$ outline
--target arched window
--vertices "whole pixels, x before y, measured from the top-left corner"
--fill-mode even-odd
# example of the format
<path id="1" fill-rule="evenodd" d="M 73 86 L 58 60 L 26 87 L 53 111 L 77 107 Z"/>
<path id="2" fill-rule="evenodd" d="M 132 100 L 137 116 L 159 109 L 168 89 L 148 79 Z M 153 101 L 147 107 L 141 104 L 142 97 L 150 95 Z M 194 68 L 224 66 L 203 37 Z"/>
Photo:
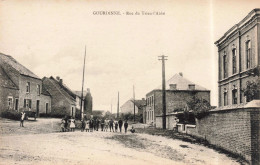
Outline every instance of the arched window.
<path id="1" fill-rule="evenodd" d="M 232 51 L 232 67 L 233 71 L 232 69 L 233 72 L 231 73 L 235 74 L 237 71 L 236 67 L 237 65 L 236 58 L 237 60 L 236 55 L 236 48 L 233 48 Z"/>
<path id="2" fill-rule="evenodd" d="M 223 77 L 226 78 L 227 76 L 227 56 L 225 51 L 224 50 L 223 61 Z"/>
<path id="3" fill-rule="evenodd" d="M 251 41 L 249 40 L 247 41 L 246 42 L 246 68 L 248 69 L 252 67 L 252 62 L 251 47 Z"/>

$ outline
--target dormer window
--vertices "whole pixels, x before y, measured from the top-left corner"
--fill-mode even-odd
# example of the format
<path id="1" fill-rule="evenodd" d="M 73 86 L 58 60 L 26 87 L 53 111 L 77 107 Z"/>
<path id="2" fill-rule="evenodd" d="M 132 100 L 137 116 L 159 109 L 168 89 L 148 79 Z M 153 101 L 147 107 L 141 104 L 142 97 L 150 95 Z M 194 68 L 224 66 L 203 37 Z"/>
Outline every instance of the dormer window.
<path id="1" fill-rule="evenodd" d="M 195 84 L 189 84 L 189 90 L 195 90 Z"/>
<path id="2" fill-rule="evenodd" d="M 170 84 L 170 90 L 176 90 L 177 88 L 177 84 Z"/>

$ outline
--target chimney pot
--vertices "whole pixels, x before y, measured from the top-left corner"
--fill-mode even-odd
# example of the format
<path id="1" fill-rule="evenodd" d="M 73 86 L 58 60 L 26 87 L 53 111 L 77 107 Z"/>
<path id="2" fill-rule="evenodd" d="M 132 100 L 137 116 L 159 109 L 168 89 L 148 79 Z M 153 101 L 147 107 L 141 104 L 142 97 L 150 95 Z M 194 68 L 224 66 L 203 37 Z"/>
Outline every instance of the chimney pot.
<path id="1" fill-rule="evenodd" d="M 183 77 L 183 73 L 181 72 L 179 72 L 179 75 Z"/>

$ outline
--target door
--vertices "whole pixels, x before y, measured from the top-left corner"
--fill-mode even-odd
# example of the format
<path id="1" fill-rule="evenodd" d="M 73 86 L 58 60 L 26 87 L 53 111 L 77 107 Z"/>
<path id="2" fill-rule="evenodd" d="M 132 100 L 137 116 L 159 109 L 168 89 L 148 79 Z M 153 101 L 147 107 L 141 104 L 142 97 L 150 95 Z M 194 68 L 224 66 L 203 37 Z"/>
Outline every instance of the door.
<path id="1" fill-rule="evenodd" d="M 48 114 L 48 103 L 46 103 L 46 114 Z"/>
<path id="2" fill-rule="evenodd" d="M 39 116 L 39 112 L 40 100 L 37 100 L 36 107 L 36 115 Z"/>
<path id="3" fill-rule="evenodd" d="M 15 102 L 15 110 L 18 110 L 18 107 L 19 101 L 16 97 Z"/>

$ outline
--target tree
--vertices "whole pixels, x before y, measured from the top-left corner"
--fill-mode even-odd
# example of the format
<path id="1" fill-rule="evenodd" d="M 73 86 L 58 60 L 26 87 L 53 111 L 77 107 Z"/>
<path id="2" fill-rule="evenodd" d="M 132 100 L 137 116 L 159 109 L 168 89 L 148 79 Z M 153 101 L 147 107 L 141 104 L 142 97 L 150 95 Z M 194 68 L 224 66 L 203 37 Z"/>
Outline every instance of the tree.
<path id="1" fill-rule="evenodd" d="M 210 108 L 211 110 L 211 106 L 210 104 L 207 100 L 198 98 L 199 97 L 194 96 L 191 100 L 187 102 L 187 105 L 190 110 L 194 113 L 195 118 L 200 119 L 208 115 L 209 113 Z"/>
<path id="2" fill-rule="evenodd" d="M 247 87 L 243 89 L 244 93 L 244 97 L 245 95 L 248 103 L 249 102 L 255 99 L 259 99 L 260 87 L 260 80 L 258 79 L 259 80 L 255 82 L 253 81 L 248 81 L 246 86 Z"/>

